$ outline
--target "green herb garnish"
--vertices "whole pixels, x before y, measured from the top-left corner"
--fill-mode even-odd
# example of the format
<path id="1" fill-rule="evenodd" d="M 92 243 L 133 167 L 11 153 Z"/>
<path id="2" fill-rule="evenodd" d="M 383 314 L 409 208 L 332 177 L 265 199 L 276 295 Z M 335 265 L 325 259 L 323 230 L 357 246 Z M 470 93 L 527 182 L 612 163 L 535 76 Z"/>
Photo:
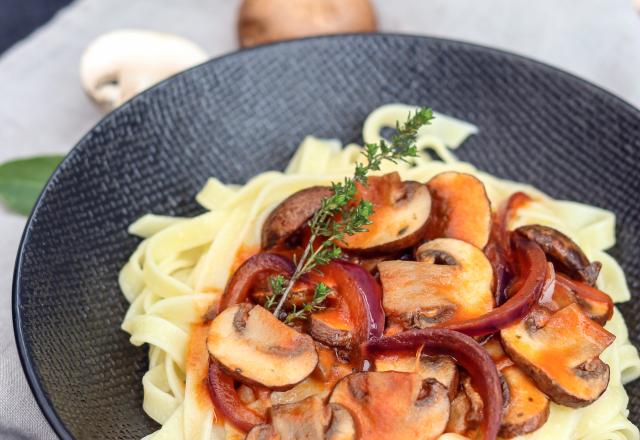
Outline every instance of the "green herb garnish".
<path id="1" fill-rule="evenodd" d="M 323 283 L 318 283 L 315 287 L 313 299 L 311 303 L 306 303 L 299 309 L 294 305 L 291 312 L 286 317 L 284 320 L 284 324 L 290 324 L 299 319 L 307 319 L 308 315 L 316 311 L 322 310 L 325 308 L 323 304 L 326 299 L 333 291 Z"/>
<path id="2" fill-rule="evenodd" d="M 282 309 L 295 283 L 305 274 L 341 256 L 342 250 L 336 243 L 344 243 L 344 237 L 367 231 L 365 226 L 372 223 L 369 219 L 373 212 L 373 207 L 370 202 L 363 200 L 353 203 L 357 192 L 357 183 L 366 187 L 368 172 L 379 170 L 383 161 L 387 160 L 396 163 L 400 161 L 408 162 L 408 159 L 418 155 L 415 143 L 418 129 L 433 120 L 433 114 L 431 108 L 421 108 L 402 125 L 396 123 L 396 133 L 389 143 L 383 140 L 376 144 L 365 144 L 363 153 L 367 162 L 357 164 L 353 178 L 345 178 L 343 182 L 332 183 L 333 195 L 322 200 L 321 205 L 309 222 L 311 234 L 309 241 L 296 265 L 295 271 L 286 283 L 281 276 L 271 277 L 269 283 L 272 294 L 266 299 L 265 307 L 270 310 L 277 299 L 274 315 L 288 324 L 298 319 L 306 319 L 308 314 L 320 308 L 331 290 L 320 282 L 316 287 L 312 302 L 304 305 L 298 310 L 295 306 L 289 314 L 283 313 Z M 323 241 L 314 249 L 314 243 L 318 237 L 324 237 Z"/>

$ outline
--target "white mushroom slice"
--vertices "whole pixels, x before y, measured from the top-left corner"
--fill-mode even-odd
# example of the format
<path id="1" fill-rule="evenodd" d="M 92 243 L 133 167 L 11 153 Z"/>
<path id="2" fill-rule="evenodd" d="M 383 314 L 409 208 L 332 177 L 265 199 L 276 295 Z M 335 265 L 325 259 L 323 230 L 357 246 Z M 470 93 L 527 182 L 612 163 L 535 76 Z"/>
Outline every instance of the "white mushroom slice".
<path id="1" fill-rule="evenodd" d="M 346 377 L 336 384 L 329 402 L 340 404 L 349 411 L 354 420 L 358 437 L 364 440 L 413 439 L 414 440 L 433 440 L 443 433 L 449 417 L 449 401 L 446 388 L 436 380 L 430 379 L 423 381 L 417 373 L 390 372 L 377 372 L 355 373 Z"/>
<path id="2" fill-rule="evenodd" d="M 103 35 L 94 40 L 85 50 L 81 60 L 80 71 L 82 85 L 89 96 L 106 110 L 113 109 L 140 92 L 170 76 L 202 62 L 207 59 L 206 53 L 198 46 L 185 38 L 170 34 L 141 30 L 117 30 Z"/>
<path id="3" fill-rule="evenodd" d="M 353 418 L 349 412 L 340 404 L 332 403 L 330 406 L 332 414 L 331 423 L 325 435 L 325 440 L 355 440 L 356 436 L 355 424 Z"/>
<path id="4" fill-rule="evenodd" d="M 311 396 L 299 402 L 288 404 L 274 406 L 271 411 L 272 425 L 282 440 L 324 440 L 324 433 L 328 426 L 331 419 L 331 411 L 329 407 L 325 406 L 320 398 L 316 396 Z"/>
<path id="5" fill-rule="evenodd" d="M 454 398 L 457 392 L 459 376 L 457 367 L 455 362 L 451 357 L 444 355 L 438 355 L 434 356 L 426 355 L 420 355 L 419 361 L 415 355 L 395 354 L 397 355 L 379 356 L 375 359 L 375 365 L 376 371 L 382 372 L 387 371 L 410 372 L 414 372 L 418 374 L 422 380 L 430 379 L 434 379 L 443 385 L 448 389 L 450 399 Z"/>
<path id="6" fill-rule="evenodd" d="M 313 372 L 318 362 L 318 356 L 311 336 L 299 333 L 277 319 L 268 311 L 260 306 L 244 303 L 226 309 L 213 320 L 210 327 L 207 344 L 210 355 L 217 360 L 226 371 L 239 380 L 249 383 L 257 383 L 273 389 L 286 389 L 302 381 Z"/>
<path id="7" fill-rule="evenodd" d="M 462 240 L 443 238 L 430 241 L 420 246 L 416 252 L 417 261 L 386 261 L 379 263 L 378 267 L 383 288 L 383 306 L 388 317 L 392 321 L 400 322 L 406 327 L 424 328 L 447 322 L 455 322 L 483 315 L 492 310 L 494 303 L 492 292 L 493 272 L 491 264 L 480 249 Z"/>
<path id="8" fill-rule="evenodd" d="M 283 391 L 274 391 L 270 393 L 270 401 L 272 406 L 278 405 L 289 404 L 299 402 L 311 396 L 318 396 L 322 398 L 327 397 L 331 390 L 325 383 L 311 376 L 307 378 L 290 389 Z"/>
<path id="9" fill-rule="evenodd" d="M 369 219 L 372 223 L 366 226 L 366 231 L 346 236 L 340 245 L 352 252 L 367 255 L 374 255 L 387 254 L 410 248 L 421 242 L 425 232 L 431 209 L 431 197 L 426 186 L 415 181 L 402 181 L 398 173 L 391 173 L 381 176 L 372 176 L 368 178 L 368 187 L 359 189 L 358 195 L 372 204 L 374 212 Z"/>
<path id="10" fill-rule="evenodd" d="M 271 425 L 261 424 L 262 425 L 257 425 L 249 431 L 247 435 L 244 440 L 281 440 L 280 436 Z"/>

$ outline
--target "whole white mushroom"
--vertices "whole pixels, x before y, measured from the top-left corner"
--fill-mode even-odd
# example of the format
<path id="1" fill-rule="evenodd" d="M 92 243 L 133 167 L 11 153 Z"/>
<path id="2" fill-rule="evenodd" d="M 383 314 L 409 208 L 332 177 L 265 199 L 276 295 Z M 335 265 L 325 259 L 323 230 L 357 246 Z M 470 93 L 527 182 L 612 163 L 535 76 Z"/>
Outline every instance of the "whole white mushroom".
<path id="1" fill-rule="evenodd" d="M 143 30 L 123 29 L 104 34 L 93 41 L 85 50 L 81 59 L 80 72 L 83 87 L 89 96 L 105 110 L 111 110 L 147 88 L 172 75 L 202 62 L 207 59 L 206 53 L 194 43 L 182 37 L 176 35 Z"/>

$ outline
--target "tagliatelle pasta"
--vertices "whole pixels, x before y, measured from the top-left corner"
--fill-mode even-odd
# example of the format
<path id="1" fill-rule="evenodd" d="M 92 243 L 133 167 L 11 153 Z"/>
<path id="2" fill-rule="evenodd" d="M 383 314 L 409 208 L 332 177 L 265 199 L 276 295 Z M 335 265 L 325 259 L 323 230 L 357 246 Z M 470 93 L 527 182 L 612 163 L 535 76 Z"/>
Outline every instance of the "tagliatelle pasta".
<path id="1" fill-rule="evenodd" d="M 162 427 L 146 439 L 201 440 L 243 439 L 244 435 L 217 416 L 205 385 L 208 356 L 203 316 L 210 306 L 218 302 L 240 253 L 259 249 L 261 228 L 267 215 L 284 199 L 299 190 L 316 185 L 326 185 L 352 174 L 355 162 L 360 158 L 361 147 L 351 144 L 344 147 L 337 141 L 306 137 L 283 172 L 269 171 L 256 176 L 243 185 L 225 184 L 214 178 L 210 179 L 195 199 L 208 211 L 194 218 L 173 218 L 149 214 L 132 224 L 129 232 L 144 239 L 120 273 L 120 285 L 123 293 L 131 304 L 122 325 L 135 345 L 149 344 L 149 369 L 143 379 L 144 399 L 143 410 Z M 510 228 L 533 223 L 550 226 L 566 234 L 579 245 L 590 259 L 600 261 L 602 265 L 597 287 L 610 295 L 615 302 L 628 301 L 630 296 L 622 268 L 605 251 L 615 244 L 615 215 L 609 211 L 573 202 L 555 200 L 529 185 L 499 179 L 456 159 L 453 151 L 469 136 L 478 132 L 473 125 L 442 115 L 437 115 L 431 125 L 420 129 L 417 141 L 420 153 L 410 164 L 384 164 L 380 174 L 396 170 L 403 179 L 425 182 L 442 171 L 458 171 L 474 175 L 483 182 L 493 208 L 497 207 L 516 191 L 522 191 L 534 199 L 510 219 Z M 639 440 L 638 428 L 627 419 L 628 397 L 622 385 L 640 377 L 640 361 L 637 350 L 630 344 L 624 320 L 617 309 L 605 328 L 617 336 L 615 341 L 600 357 L 610 368 L 610 383 L 603 396 L 587 407 L 576 409 L 551 404 L 550 418 L 539 430 L 520 438 L 537 439 L 598 440 Z M 395 126 L 396 120 L 404 120 L 413 107 L 402 105 L 388 105 L 375 110 L 367 119 L 363 128 L 364 142 L 378 142 L 382 128 Z M 465 438 L 454 434 L 444 434 L 442 440 Z M 431 150 L 443 160 L 434 160 L 427 150 Z"/>

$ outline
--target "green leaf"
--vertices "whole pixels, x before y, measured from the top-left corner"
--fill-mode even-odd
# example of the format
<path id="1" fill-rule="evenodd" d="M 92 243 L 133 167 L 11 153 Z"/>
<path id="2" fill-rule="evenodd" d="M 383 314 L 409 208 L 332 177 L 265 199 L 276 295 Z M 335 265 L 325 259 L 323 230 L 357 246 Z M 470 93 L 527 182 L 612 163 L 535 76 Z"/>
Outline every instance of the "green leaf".
<path id="1" fill-rule="evenodd" d="M 27 216 L 31 211 L 38 197 L 49 178 L 64 156 L 56 155 L 50 156 L 40 156 L 23 159 L 13 160 L 0 165 L 0 200 L 10 209 L 16 212 Z"/>

